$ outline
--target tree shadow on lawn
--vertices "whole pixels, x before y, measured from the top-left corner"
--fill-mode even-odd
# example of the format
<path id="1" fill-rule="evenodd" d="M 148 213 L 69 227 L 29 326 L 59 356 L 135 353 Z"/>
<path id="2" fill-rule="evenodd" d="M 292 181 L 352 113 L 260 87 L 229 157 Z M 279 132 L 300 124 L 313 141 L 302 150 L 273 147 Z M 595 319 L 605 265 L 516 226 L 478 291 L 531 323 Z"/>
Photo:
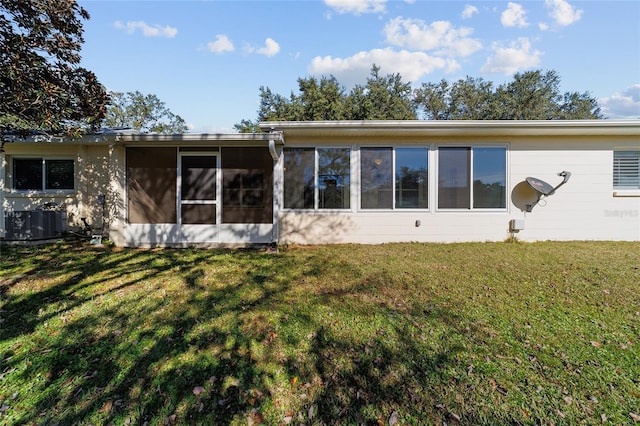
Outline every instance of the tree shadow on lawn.
<path id="1" fill-rule="evenodd" d="M 460 350 L 455 340 L 443 339 L 436 348 L 425 344 L 423 327 L 450 328 L 453 334 L 464 333 L 455 314 L 434 301 L 428 310 L 416 302 L 403 307 L 401 313 L 374 294 L 390 278 L 383 273 L 365 276 L 352 267 L 343 286 L 324 293 L 320 289 L 305 302 L 295 301 L 292 290 L 310 276 L 320 276 L 332 267 L 324 256 L 310 251 L 301 254 L 188 250 L 133 250 L 94 252 L 80 266 L 73 260 L 82 254 L 53 252 L 41 258 L 26 275 L 69 276 L 64 281 L 26 295 L 3 294 L 5 313 L 10 313 L 2 327 L 3 340 L 8 342 L 2 355 L 2 381 L 10 384 L 0 393 L 9 407 L 2 416 L 15 423 L 64 424 L 224 424 L 253 422 L 374 423 L 398 410 L 407 422 L 440 421 L 448 413 L 432 412 L 439 401 L 440 383 L 449 379 L 445 371 Z M 362 321 L 382 321 L 382 326 L 354 335 L 334 329 L 336 322 L 317 313 L 325 309 L 354 316 Z M 46 324 L 54 320 L 63 322 L 54 330 Z M 61 304 L 61 309 L 46 310 L 50 304 Z M 407 313 L 413 318 L 422 317 L 419 324 L 408 320 Z M 177 278 L 178 284 L 162 285 Z"/>

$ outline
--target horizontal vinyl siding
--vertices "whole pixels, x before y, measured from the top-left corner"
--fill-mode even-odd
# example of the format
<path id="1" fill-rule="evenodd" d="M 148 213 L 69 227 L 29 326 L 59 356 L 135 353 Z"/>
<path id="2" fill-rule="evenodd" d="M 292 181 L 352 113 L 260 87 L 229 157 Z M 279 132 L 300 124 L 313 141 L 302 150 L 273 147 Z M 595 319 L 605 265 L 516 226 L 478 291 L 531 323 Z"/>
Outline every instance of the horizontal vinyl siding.
<path id="1" fill-rule="evenodd" d="M 557 190 L 552 196 L 544 198 L 530 213 L 521 212 L 512 205 L 513 216 L 525 219 L 525 229 L 517 234 L 518 238 L 526 241 L 547 240 L 640 240 L 640 198 L 621 198 L 613 196 L 613 149 L 619 145 L 629 145 L 629 141 L 602 140 L 598 142 L 589 140 L 551 141 L 545 144 L 524 142 L 512 145 L 511 154 L 512 187 L 530 175 L 543 180 L 555 187 L 562 181 L 562 177 L 556 176 L 559 171 L 566 170 L 572 173 L 568 182 Z"/>
<path id="2" fill-rule="evenodd" d="M 509 220 L 523 218 L 526 228 L 514 235 L 524 241 L 554 240 L 640 240 L 640 197 L 614 197 L 613 192 L 613 150 L 638 146 L 637 137 L 594 137 L 532 138 L 524 136 L 511 138 L 450 139 L 425 137 L 421 142 L 435 151 L 438 147 L 455 146 L 482 146 L 488 144 L 508 144 L 507 195 L 509 200 L 505 212 L 479 211 L 447 211 L 435 209 L 435 182 L 431 174 L 430 199 L 431 211 L 404 211 L 368 212 L 354 208 L 352 212 L 339 212 L 285 211 L 280 214 L 280 241 L 284 243 L 315 244 L 330 243 L 357 243 L 372 244 L 405 241 L 428 242 L 502 241 L 509 237 Z M 512 190 L 530 176 L 543 180 L 555 187 L 564 179 L 557 174 L 564 170 L 571 172 L 570 180 L 550 196 L 545 198 L 528 213 L 512 203 Z M 402 146 L 404 140 L 354 139 L 349 142 L 366 146 L 373 145 L 372 141 L 379 145 Z M 347 145 L 347 139 L 333 140 L 313 140 L 313 146 Z M 435 152 L 429 167 L 433 173 L 437 158 Z M 420 220 L 420 226 L 416 228 L 416 220 Z M 290 143 L 304 142 L 297 140 Z"/>

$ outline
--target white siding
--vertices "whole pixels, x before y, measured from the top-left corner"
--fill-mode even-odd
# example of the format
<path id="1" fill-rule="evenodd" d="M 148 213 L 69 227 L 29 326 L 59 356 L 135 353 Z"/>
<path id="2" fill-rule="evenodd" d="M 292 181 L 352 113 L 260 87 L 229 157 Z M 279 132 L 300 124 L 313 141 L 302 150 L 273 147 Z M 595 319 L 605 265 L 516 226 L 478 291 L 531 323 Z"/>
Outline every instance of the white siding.
<path id="1" fill-rule="evenodd" d="M 359 147 L 376 145 L 387 146 L 425 145 L 431 148 L 430 165 L 430 211 L 364 211 L 357 208 L 358 181 L 359 173 L 357 166 L 352 168 L 352 209 L 347 212 L 298 211 L 285 210 L 280 213 L 280 242 L 299 244 L 344 243 L 379 243 L 405 241 L 427 242 L 502 241 L 510 236 L 509 225 L 510 219 L 524 219 L 525 229 L 513 235 L 523 241 L 557 240 L 640 240 L 640 193 L 625 197 L 615 196 L 612 185 L 613 149 L 640 149 L 640 136 L 623 135 L 585 136 L 548 135 L 535 137 L 526 135 L 498 136 L 430 136 L 426 130 L 423 137 L 412 136 L 403 139 L 401 131 L 392 136 L 345 138 L 344 134 L 322 137 L 315 133 L 313 138 L 306 140 L 302 137 L 288 136 L 285 128 L 285 146 L 351 146 L 356 156 Z M 508 145 L 507 190 L 507 209 L 503 211 L 439 211 L 435 207 L 437 148 L 448 146 L 484 146 L 489 145 Z M 557 173 L 565 170 L 572 173 L 569 181 L 549 197 L 544 197 L 529 213 L 522 204 L 513 204 L 518 195 L 512 192 L 515 187 L 522 189 L 526 177 L 532 176 L 556 186 L 563 180 Z"/>

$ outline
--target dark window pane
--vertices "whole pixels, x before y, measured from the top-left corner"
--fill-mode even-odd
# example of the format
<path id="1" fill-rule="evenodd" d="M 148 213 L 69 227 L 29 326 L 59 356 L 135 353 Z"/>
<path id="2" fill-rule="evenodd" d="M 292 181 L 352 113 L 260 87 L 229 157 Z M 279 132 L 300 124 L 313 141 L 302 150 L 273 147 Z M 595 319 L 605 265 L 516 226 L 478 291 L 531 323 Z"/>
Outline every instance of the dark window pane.
<path id="1" fill-rule="evenodd" d="M 391 209 L 393 206 L 392 185 L 392 148 L 363 148 L 360 150 L 361 178 L 361 208 L 366 209 Z"/>
<path id="2" fill-rule="evenodd" d="M 14 189 L 21 190 L 43 190 L 43 178 L 42 174 L 43 170 L 43 159 L 14 159 L 13 161 Z"/>
<path id="3" fill-rule="evenodd" d="M 181 209 L 181 214 L 182 224 L 216 224 L 216 204 L 182 204 Z"/>
<path id="4" fill-rule="evenodd" d="M 470 148 L 459 148 L 439 148 L 438 177 L 438 208 L 451 208 L 470 209 L 470 152 Z"/>
<path id="5" fill-rule="evenodd" d="M 345 148 L 324 148 L 318 150 L 318 190 L 319 194 L 318 207 L 321 209 L 348 209 L 350 206 L 350 150 Z"/>
<path id="6" fill-rule="evenodd" d="M 396 180 L 395 184 L 396 188 L 396 208 L 428 208 L 428 149 L 424 148 L 398 148 L 396 151 Z"/>
<path id="7" fill-rule="evenodd" d="M 474 187 L 473 198 L 473 204 L 474 208 L 506 208 L 506 148 L 473 148 L 473 183 Z"/>
<path id="8" fill-rule="evenodd" d="M 74 189 L 74 160 L 45 160 L 45 168 L 46 172 L 45 189 L 51 189 L 70 190 Z"/>
<path id="9" fill-rule="evenodd" d="M 284 153 L 284 207 L 295 209 L 310 209 L 314 208 L 314 176 L 315 160 L 313 148 L 285 148 Z"/>
<path id="10" fill-rule="evenodd" d="M 182 200 L 216 200 L 216 157 L 212 156 L 182 156 Z"/>

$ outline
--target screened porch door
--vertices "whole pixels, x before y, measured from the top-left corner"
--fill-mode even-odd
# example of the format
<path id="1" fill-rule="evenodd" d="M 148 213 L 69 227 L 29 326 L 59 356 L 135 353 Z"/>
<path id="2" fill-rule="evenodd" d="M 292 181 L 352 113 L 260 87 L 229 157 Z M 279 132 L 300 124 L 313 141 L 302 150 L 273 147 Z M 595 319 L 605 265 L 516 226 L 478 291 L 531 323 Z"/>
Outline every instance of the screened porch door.
<path id="1" fill-rule="evenodd" d="M 218 226 L 220 222 L 219 193 L 220 184 L 219 161 L 218 155 L 207 153 L 197 153 L 192 153 L 179 155 L 179 180 L 178 215 L 182 242 L 189 243 L 213 243 L 218 241 Z"/>

